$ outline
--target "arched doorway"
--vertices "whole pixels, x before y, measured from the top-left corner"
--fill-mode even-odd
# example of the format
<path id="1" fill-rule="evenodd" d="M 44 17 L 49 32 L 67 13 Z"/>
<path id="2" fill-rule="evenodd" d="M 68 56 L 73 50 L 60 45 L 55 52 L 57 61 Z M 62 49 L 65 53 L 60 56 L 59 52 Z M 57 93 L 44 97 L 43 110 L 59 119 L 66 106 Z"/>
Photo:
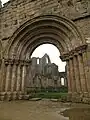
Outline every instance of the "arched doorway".
<path id="1" fill-rule="evenodd" d="M 60 52 L 57 48 L 57 47 L 51 44 L 43 44 L 39 46 L 33 51 L 33 52 L 31 56 L 31 62 L 32 60 L 30 68 L 28 71 L 28 75 L 26 81 L 27 79 L 27 85 L 25 86 L 26 90 L 27 88 L 29 93 L 30 91 L 34 92 L 34 90 L 38 92 L 43 91 L 47 92 L 49 89 L 49 93 L 51 91 L 56 92 L 54 91 L 60 92 L 61 88 L 61 74 L 64 77 L 66 77 L 66 62 L 62 62 L 60 58 Z M 66 89 L 67 89 L 67 84 L 65 85 Z M 67 82 L 67 79 L 66 80 Z"/>
<path id="2" fill-rule="evenodd" d="M 65 18 L 60 16 L 50 15 L 46 15 L 44 16 L 40 16 L 33 19 L 25 23 L 14 33 L 10 39 L 5 52 L 4 57 L 4 61 L 5 67 L 3 68 L 6 72 L 5 73 L 5 79 L 2 78 L 1 92 L 3 92 L 8 95 L 10 93 L 14 94 L 15 91 L 18 95 L 18 96 L 23 93 L 24 95 L 25 91 L 24 86 L 25 86 L 24 82 L 27 75 L 27 71 L 30 66 L 31 62 L 30 57 L 35 48 L 40 45 L 45 43 L 49 43 L 55 45 L 59 50 L 61 54 L 61 59 L 67 63 L 67 68 L 68 88 L 68 92 L 70 96 L 74 96 L 74 95 L 82 93 L 84 96 L 88 92 L 87 83 L 87 74 L 84 67 L 84 64 L 86 56 L 86 50 L 87 46 L 85 43 L 85 42 L 80 33 L 76 27 L 73 22 Z"/>

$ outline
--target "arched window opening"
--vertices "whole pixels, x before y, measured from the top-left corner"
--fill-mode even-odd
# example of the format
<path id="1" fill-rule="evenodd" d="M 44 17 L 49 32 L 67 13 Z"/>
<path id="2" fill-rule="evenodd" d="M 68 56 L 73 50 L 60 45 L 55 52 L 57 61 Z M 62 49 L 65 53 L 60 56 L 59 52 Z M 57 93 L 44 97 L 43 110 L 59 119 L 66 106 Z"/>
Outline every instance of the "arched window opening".
<path id="1" fill-rule="evenodd" d="M 60 52 L 57 47 L 52 44 L 43 44 L 39 46 L 38 46 L 33 52 L 31 56 L 31 58 L 34 57 L 38 58 L 39 57 L 41 59 L 46 53 L 48 55 L 51 61 L 51 63 L 55 63 L 58 67 L 58 71 L 61 72 L 65 72 L 65 70 L 66 62 L 62 62 L 60 58 Z M 46 57 L 46 58 L 46 62 L 48 65 L 49 61 L 48 57 Z M 41 60 L 38 60 L 37 64 L 38 64 L 42 63 L 40 62 Z M 55 54 L 52 54 L 53 53 Z M 53 66 L 54 68 L 54 65 Z"/>
<path id="2" fill-rule="evenodd" d="M 37 60 L 36 64 L 37 62 L 36 66 L 33 67 L 33 65 L 31 62 L 31 68 L 30 72 L 33 73 L 35 73 L 35 83 L 32 84 L 33 87 L 38 86 L 37 90 L 38 89 L 41 89 L 42 91 L 48 89 L 46 90 L 53 91 L 60 91 L 62 89 L 63 91 L 63 87 L 65 87 L 64 75 L 66 75 L 66 68 L 65 70 L 66 63 L 61 61 L 60 56 L 60 52 L 57 48 L 57 47 L 51 44 L 45 44 L 41 45 L 34 50 L 31 56 L 31 59 L 34 58 Z M 36 78 L 36 76 L 40 76 L 41 80 L 41 83 L 40 80 Z M 30 79 L 32 82 L 32 73 Z"/>
<path id="3" fill-rule="evenodd" d="M 65 84 L 64 78 L 61 78 L 61 85 L 64 86 Z"/>
<path id="4" fill-rule="evenodd" d="M 46 60 L 47 65 L 49 62 L 47 57 Z"/>
<path id="5" fill-rule="evenodd" d="M 37 59 L 37 64 L 39 64 L 39 59 Z"/>

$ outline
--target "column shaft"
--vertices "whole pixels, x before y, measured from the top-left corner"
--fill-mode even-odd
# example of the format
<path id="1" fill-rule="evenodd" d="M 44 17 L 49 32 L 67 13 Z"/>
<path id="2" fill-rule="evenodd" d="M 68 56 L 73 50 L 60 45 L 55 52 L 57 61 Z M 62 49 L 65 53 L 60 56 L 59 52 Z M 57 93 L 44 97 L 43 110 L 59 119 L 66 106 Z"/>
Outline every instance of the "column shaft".
<path id="1" fill-rule="evenodd" d="M 73 60 L 74 58 L 74 71 L 75 75 L 76 85 L 77 93 L 81 93 L 82 89 L 81 91 L 81 86 L 79 73 L 79 68 L 78 63 L 77 56 L 74 56 Z"/>
<path id="2" fill-rule="evenodd" d="M 5 88 L 6 80 L 6 66 L 4 60 L 2 60 L 1 71 L 1 79 L 0 90 L 1 92 L 5 92 Z"/>
<path id="3" fill-rule="evenodd" d="M 17 67 L 15 63 L 12 68 L 12 75 L 11 86 L 11 90 L 12 92 L 16 90 L 16 79 L 17 81 L 16 73 Z"/>
<path id="4" fill-rule="evenodd" d="M 76 91 L 76 86 L 75 77 L 74 70 L 73 59 L 68 60 L 70 61 L 70 75 L 72 86 L 72 92 L 75 93 Z"/>
<path id="5" fill-rule="evenodd" d="M 83 65 L 83 59 L 82 55 L 78 55 L 79 68 L 80 75 L 80 79 L 83 93 L 86 92 L 87 92 L 86 82 L 85 78 L 86 79 L 85 77 L 84 66 L 83 67 L 84 63 Z"/>
<path id="6" fill-rule="evenodd" d="M 85 80 L 86 84 L 86 87 L 88 92 L 90 92 L 90 83 L 88 77 L 88 70 L 87 57 L 87 53 L 85 51 L 83 54 L 83 62 L 84 66 L 85 78 L 86 82 Z"/>
<path id="7" fill-rule="evenodd" d="M 8 91 L 10 91 L 11 83 L 10 77 L 11 71 L 11 65 L 9 65 L 11 64 L 7 65 L 6 76 L 6 82 L 5 89 L 6 93 Z"/>
<path id="8" fill-rule="evenodd" d="M 16 91 L 20 91 L 20 86 L 21 82 L 20 84 L 21 80 L 21 67 L 22 66 L 18 65 L 17 72 L 17 82 Z"/>
<path id="9" fill-rule="evenodd" d="M 87 53 L 87 68 L 88 80 L 88 84 L 89 96 L 90 98 L 90 42 L 89 40 L 87 51 L 86 55 Z"/>
<path id="10" fill-rule="evenodd" d="M 64 86 L 67 87 L 67 80 L 68 79 L 64 78 Z"/>
<path id="11" fill-rule="evenodd" d="M 70 71 L 70 64 L 69 66 L 70 61 L 67 61 L 67 75 L 68 87 L 68 93 L 71 93 L 72 91 L 72 86 L 71 84 L 72 80 L 71 82 Z"/>
<path id="12" fill-rule="evenodd" d="M 60 76 L 57 82 L 58 82 L 58 87 L 61 87 L 61 79 Z"/>
<path id="13" fill-rule="evenodd" d="M 21 91 L 24 92 L 25 88 L 25 84 L 26 72 L 26 67 L 25 64 L 22 68 L 22 82 Z"/>
<path id="14" fill-rule="evenodd" d="M 59 84 L 61 88 L 61 78 L 59 78 Z"/>

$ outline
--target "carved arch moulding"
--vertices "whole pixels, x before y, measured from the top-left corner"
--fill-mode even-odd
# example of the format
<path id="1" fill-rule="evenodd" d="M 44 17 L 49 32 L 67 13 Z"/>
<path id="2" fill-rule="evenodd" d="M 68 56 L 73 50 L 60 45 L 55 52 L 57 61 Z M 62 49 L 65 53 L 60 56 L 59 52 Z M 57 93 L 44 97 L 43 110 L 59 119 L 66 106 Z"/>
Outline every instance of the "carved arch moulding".
<path id="1" fill-rule="evenodd" d="M 10 38 L 8 44 L 4 53 L 4 58 L 2 70 L 2 76 L 3 76 L 1 80 L 1 99 L 4 99 L 5 97 L 14 99 L 19 98 L 17 99 L 22 99 L 26 93 L 25 90 L 25 81 L 27 77 L 27 72 L 30 67 L 31 61 L 31 55 L 35 48 L 42 44 L 47 43 L 49 43 L 55 45 L 59 50 L 61 54 L 61 59 L 67 62 L 67 69 L 68 89 L 68 94 L 72 97 L 70 98 L 76 97 L 76 94 L 80 95 L 82 93 L 84 97 L 88 93 L 89 89 L 88 82 L 88 76 L 86 70 L 87 65 L 85 67 L 87 60 L 86 55 L 87 45 L 81 34 L 73 22 L 65 17 L 53 15 L 42 15 L 44 16 L 39 16 L 30 20 L 26 22 L 17 29 Z"/>

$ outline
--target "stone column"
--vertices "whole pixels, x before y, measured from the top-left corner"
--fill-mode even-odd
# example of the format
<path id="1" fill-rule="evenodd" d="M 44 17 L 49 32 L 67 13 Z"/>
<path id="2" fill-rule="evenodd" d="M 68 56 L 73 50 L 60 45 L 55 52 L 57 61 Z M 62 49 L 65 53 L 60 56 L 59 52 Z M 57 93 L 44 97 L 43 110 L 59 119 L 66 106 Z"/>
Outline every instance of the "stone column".
<path id="1" fill-rule="evenodd" d="M 70 68 L 70 76 L 72 87 L 72 93 L 76 93 L 76 85 L 74 72 L 73 59 L 72 57 L 69 61 L 70 63 L 69 62 Z"/>
<path id="2" fill-rule="evenodd" d="M 90 82 L 88 78 L 88 68 L 87 55 L 86 51 L 84 51 L 82 55 L 83 59 L 84 69 L 85 74 L 85 78 L 86 82 L 85 80 L 86 84 L 87 92 L 90 92 Z"/>
<path id="3" fill-rule="evenodd" d="M 61 76 L 59 79 L 59 87 L 61 87 Z"/>
<path id="4" fill-rule="evenodd" d="M 87 42 L 88 45 L 87 50 L 87 54 L 86 52 L 87 56 L 87 72 L 88 80 L 86 81 L 88 81 L 87 85 L 88 84 L 87 88 L 88 86 L 89 98 L 90 96 L 90 37 Z"/>
<path id="5" fill-rule="evenodd" d="M 78 57 L 79 68 L 80 76 L 81 85 L 83 93 L 86 93 L 87 91 L 86 80 L 85 75 L 84 68 L 83 64 L 84 66 L 83 61 L 83 59 L 82 54 L 79 54 Z"/>
<path id="6" fill-rule="evenodd" d="M 64 86 L 67 87 L 67 80 L 64 76 Z"/>
<path id="7" fill-rule="evenodd" d="M 74 69 L 75 77 L 76 85 L 77 93 L 81 93 L 82 89 L 81 91 L 81 85 L 79 73 L 79 68 L 78 64 L 77 55 L 75 55 L 73 59 L 74 61 Z"/>
<path id="8" fill-rule="evenodd" d="M 20 92 L 20 88 L 21 80 L 21 65 L 19 64 L 17 68 L 17 80 L 16 91 L 19 92 Z"/>
<path id="9" fill-rule="evenodd" d="M 0 90 L 1 92 L 5 92 L 5 88 L 6 80 L 6 67 L 4 59 L 2 60 L 1 69 L 1 79 Z"/>
<path id="10" fill-rule="evenodd" d="M 11 73 L 11 64 L 8 64 L 7 66 L 6 75 L 6 80 L 5 89 L 6 93 L 8 91 L 10 91 L 11 83 L 10 77 Z"/>
<path id="11" fill-rule="evenodd" d="M 16 89 L 16 84 L 17 76 L 16 78 L 17 74 L 16 76 L 17 67 L 15 63 L 14 64 L 12 67 L 12 74 L 11 87 L 11 92 L 14 92 Z"/>
<path id="12" fill-rule="evenodd" d="M 0 90 L 0 100 L 4 100 L 6 95 L 5 89 L 6 79 L 6 68 L 5 61 L 6 60 L 2 59 L 1 70 L 1 77 Z"/>
<path id="13" fill-rule="evenodd" d="M 58 85 L 57 85 L 60 89 L 61 85 L 61 78 L 59 76 L 57 83 L 58 81 Z"/>
<path id="14" fill-rule="evenodd" d="M 71 83 L 72 85 L 71 81 L 72 82 L 70 78 L 70 64 L 69 66 L 70 62 L 69 60 L 65 61 L 67 62 L 67 75 L 68 87 L 68 93 L 71 94 L 72 90 L 72 86 Z"/>
<path id="15" fill-rule="evenodd" d="M 21 90 L 24 94 L 25 88 L 25 84 L 26 72 L 26 65 L 23 65 L 22 70 L 22 81 Z"/>
<path id="16" fill-rule="evenodd" d="M 6 70 L 6 78 L 5 91 L 7 93 L 6 96 L 7 94 L 6 98 L 7 100 L 11 100 L 11 81 L 12 69 L 12 61 L 10 61 L 12 60 L 8 61 L 8 64 Z"/>

